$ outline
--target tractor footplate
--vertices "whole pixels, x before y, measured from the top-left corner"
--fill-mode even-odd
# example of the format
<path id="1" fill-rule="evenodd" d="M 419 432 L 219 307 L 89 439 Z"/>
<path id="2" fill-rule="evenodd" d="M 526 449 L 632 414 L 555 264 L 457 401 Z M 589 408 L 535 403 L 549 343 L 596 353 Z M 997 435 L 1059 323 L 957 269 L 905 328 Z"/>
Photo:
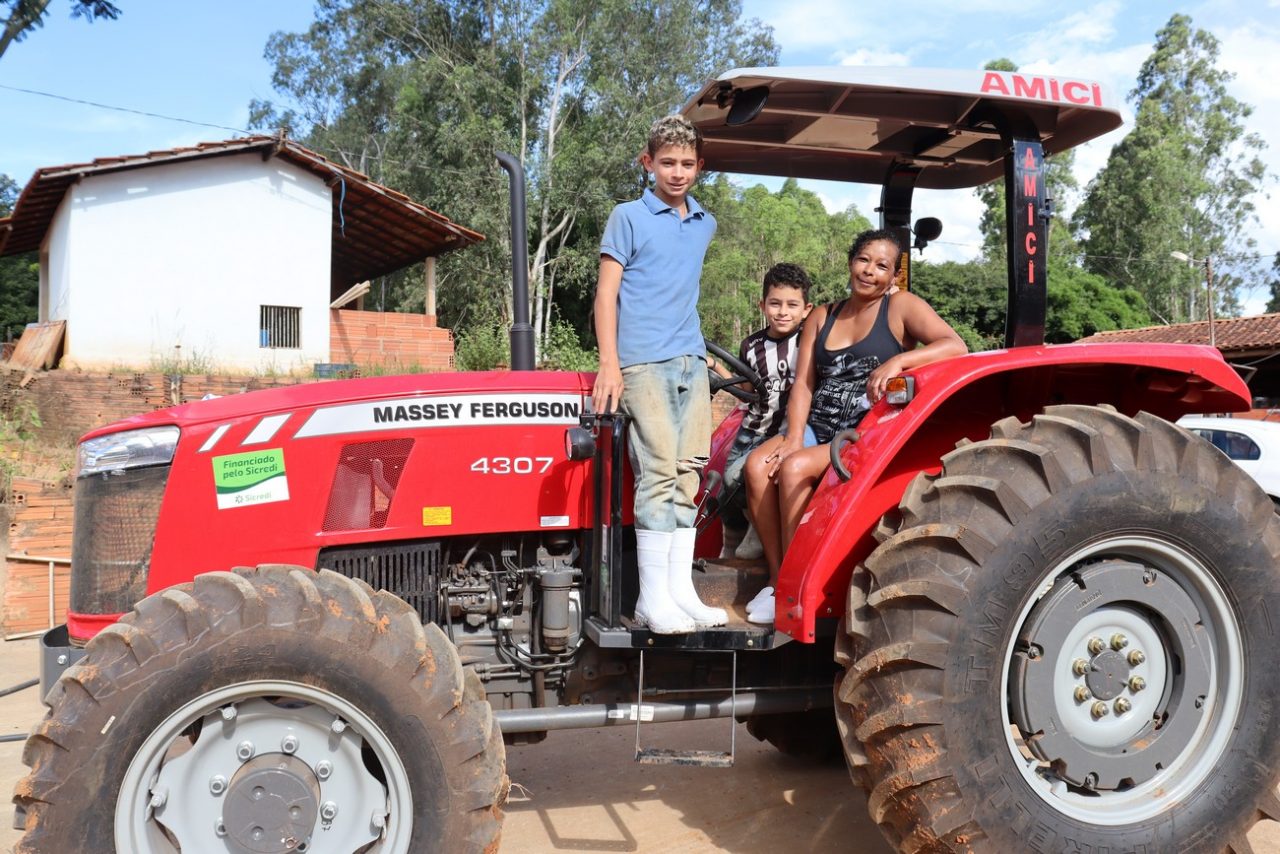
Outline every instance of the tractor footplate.
<path id="1" fill-rule="evenodd" d="M 707 750 L 677 750 L 653 748 L 646 748 L 637 752 L 636 761 L 641 764 L 690 766 L 703 767 L 726 768 L 733 766 L 734 758 L 731 753 Z"/>

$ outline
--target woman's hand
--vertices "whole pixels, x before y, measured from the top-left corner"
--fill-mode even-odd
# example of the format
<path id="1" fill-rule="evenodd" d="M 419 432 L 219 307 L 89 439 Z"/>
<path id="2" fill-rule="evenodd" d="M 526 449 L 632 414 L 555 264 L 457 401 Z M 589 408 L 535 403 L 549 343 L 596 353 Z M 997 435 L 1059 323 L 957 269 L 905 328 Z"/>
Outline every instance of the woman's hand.
<path id="1" fill-rule="evenodd" d="M 870 375 L 867 382 L 866 393 L 872 403 L 878 402 L 886 393 L 888 381 L 894 377 L 900 375 L 905 370 L 900 355 L 892 357 L 874 370 Z"/>
<path id="2" fill-rule="evenodd" d="M 770 480 L 775 479 L 782 463 L 787 457 L 803 448 L 803 434 L 802 433 L 793 438 L 789 433 L 766 459 L 768 466 L 767 473 Z"/>

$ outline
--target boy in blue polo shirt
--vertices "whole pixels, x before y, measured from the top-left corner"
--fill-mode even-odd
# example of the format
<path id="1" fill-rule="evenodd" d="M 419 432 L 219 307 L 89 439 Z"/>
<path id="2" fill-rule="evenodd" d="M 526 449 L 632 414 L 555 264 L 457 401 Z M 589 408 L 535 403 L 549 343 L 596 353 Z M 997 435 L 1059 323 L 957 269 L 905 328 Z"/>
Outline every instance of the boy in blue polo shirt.
<path id="1" fill-rule="evenodd" d="M 709 453 L 711 418 L 705 351 L 697 309 L 702 261 L 717 223 L 688 193 L 702 165 L 700 132 L 685 118 L 674 114 L 654 122 L 640 164 L 654 177 L 654 185 L 637 200 L 618 205 L 610 215 L 602 241 L 600 267 L 594 310 L 601 365 L 592 391 L 596 412 L 611 412 L 617 406 L 630 417 L 629 447 L 635 480 L 635 522 L 640 593 L 635 610 L 636 621 L 661 634 L 683 633 L 727 622 L 724 610 L 703 605 L 692 584 L 696 490 Z"/>

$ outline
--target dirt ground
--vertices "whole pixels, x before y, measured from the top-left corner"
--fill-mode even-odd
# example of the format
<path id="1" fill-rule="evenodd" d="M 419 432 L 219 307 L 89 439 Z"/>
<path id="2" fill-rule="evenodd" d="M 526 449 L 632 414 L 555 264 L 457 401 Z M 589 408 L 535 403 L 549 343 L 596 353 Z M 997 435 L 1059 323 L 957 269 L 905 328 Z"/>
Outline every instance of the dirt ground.
<path id="1" fill-rule="evenodd" d="M 554 732 L 540 745 L 508 748 L 508 771 L 513 785 L 499 854 L 541 854 L 547 852 L 664 852 L 762 854 L 785 851 L 885 853 L 890 851 L 867 816 L 865 797 L 854 789 L 842 764 L 819 766 L 781 756 L 737 726 L 737 765 L 730 770 L 637 765 L 632 761 L 636 732 L 630 728 Z M 728 750 L 731 732 L 727 720 L 651 726 L 641 732 L 647 746 Z M 43 712 L 34 688 L 0 698 L 0 734 L 25 733 Z M 36 676 L 36 640 L 0 643 L 0 689 Z M 21 761 L 22 744 L 0 743 L 0 790 L 8 794 L 26 770 Z M 1280 824 L 1268 822 L 1255 828 L 1250 837 L 1258 854 L 1280 854 Z M 6 798 L 0 829 L 0 851 L 9 851 L 21 834 L 11 828 Z"/>

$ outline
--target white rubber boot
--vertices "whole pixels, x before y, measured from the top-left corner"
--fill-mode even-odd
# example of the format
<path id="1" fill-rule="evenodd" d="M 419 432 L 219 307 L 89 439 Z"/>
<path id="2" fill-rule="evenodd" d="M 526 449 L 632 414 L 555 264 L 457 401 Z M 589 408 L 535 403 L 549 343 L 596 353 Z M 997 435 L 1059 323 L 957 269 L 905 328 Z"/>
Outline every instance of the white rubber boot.
<path id="1" fill-rule="evenodd" d="M 674 600 L 669 589 L 669 559 L 673 535 L 668 532 L 636 529 L 640 593 L 633 613 L 637 624 L 647 626 L 655 634 L 678 634 L 692 632 L 696 627 L 694 621 Z"/>
<path id="2" fill-rule="evenodd" d="M 741 559 L 756 560 L 761 558 L 764 554 L 763 548 L 753 523 L 749 528 L 745 536 L 735 550 L 734 557 Z"/>
<path id="3" fill-rule="evenodd" d="M 702 629 L 727 624 L 728 618 L 725 609 L 708 607 L 701 602 L 692 581 L 692 567 L 697 531 L 693 528 L 679 528 L 672 534 L 668 582 L 671 595 L 675 602 L 694 622 L 697 628 Z"/>

